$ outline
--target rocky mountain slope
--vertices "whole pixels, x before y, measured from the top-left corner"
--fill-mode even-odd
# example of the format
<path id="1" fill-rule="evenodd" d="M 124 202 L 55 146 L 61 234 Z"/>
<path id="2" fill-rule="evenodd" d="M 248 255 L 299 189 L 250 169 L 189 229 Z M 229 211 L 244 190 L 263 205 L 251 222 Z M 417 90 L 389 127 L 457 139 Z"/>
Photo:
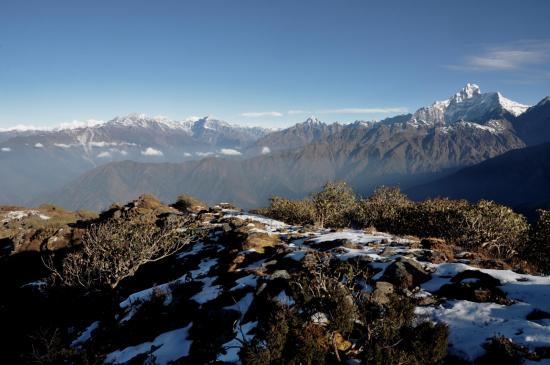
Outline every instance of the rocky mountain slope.
<path id="1" fill-rule="evenodd" d="M 144 192 L 152 192 L 166 201 L 172 200 L 183 191 L 212 203 L 216 201 L 229 201 L 247 208 L 265 205 L 269 197 L 273 195 L 300 197 L 319 189 L 325 182 L 333 180 L 346 180 L 362 193 L 368 193 L 377 185 L 399 184 L 406 186 L 419 183 L 448 170 L 477 163 L 516 148 L 524 147 L 523 143 L 504 122 L 491 122 L 485 125 L 467 122 L 458 122 L 448 126 L 435 127 L 411 125 L 407 123 L 381 124 L 373 125 L 359 122 L 341 127 L 341 131 L 327 136 L 324 142 L 309 144 L 301 148 L 279 151 L 247 159 L 235 160 L 213 158 L 178 164 L 147 164 L 128 162 L 114 163 L 97 168 L 83 175 L 54 194 L 45 196 L 42 201 L 51 201 L 72 209 L 103 209 L 112 201 L 133 199 Z"/>
<path id="2" fill-rule="evenodd" d="M 44 359 L 42 340 L 49 341 L 48 356 L 53 359 L 70 358 L 110 364 L 143 364 L 252 363 L 291 359 L 315 359 L 331 362 L 372 363 L 371 342 L 378 341 L 376 313 L 393 316 L 401 303 L 410 303 L 414 322 L 396 316 L 392 325 L 405 320 L 398 342 L 392 342 L 394 351 L 404 351 L 423 363 L 435 363 L 444 358 L 450 363 L 469 363 L 489 355 L 487 343 L 499 335 L 511 343 L 510 355 L 533 364 L 542 364 L 549 360 L 550 336 L 550 278 L 497 267 L 477 254 L 446 245 L 443 241 L 402 237 L 371 230 L 333 230 L 294 226 L 222 205 L 196 213 L 196 222 L 206 233 L 169 258 L 146 266 L 114 291 L 99 297 L 91 295 L 71 303 L 57 302 L 56 307 L 49 307 L 56 296 L 37 273 L 33 279 L 12 277 L 9 297 L 3 295 L 0 313 L 11 315 L 0 331 L 10 330 L 12 349 L 23 346 L 18 356 L 30 353 L 31 359 Z M 149 197 L 127 205 L 117 207 L 102 215 L 103 219 L 116 216 L 149 217 L 151 213 L 164 218 L 181 213 Z M 35 333 L 19 343 L 15 334 L 25 330 L 22 320 L 45 322 L 35 309 L 37 305 L 48 311 L 58 331 Z M 414 337 L 410 331 L 419 334 L 433 327 L 422 321 L 434 322 L 448 327 L 448 347 L 441 337 Z M 372 331 L 367 340 L 362 313 L 370 313 Z M 301 331 L 294 335 L 292 321 L 298 321 Z M 282 352 L 278 346 L 293 350 L 291 354 Z M 0 261 L 0 269 L 5 270 L 7 261 Z"/>
<path id="3" fill-rule="evenodd" d="M 473 166 L 462 169 L 450 175 L 426 184 L 409 189 L 407 193 L 412 197 L 418 199 L 442 196 L 457 199 L 461 198 L 476 201 L 482 199 L 490 199 L 512 207 L 520 211 L 532 214 L 535 208 L 550 208 L 550 150 L 550 142 L 538 145 L 511 151 Z"/>

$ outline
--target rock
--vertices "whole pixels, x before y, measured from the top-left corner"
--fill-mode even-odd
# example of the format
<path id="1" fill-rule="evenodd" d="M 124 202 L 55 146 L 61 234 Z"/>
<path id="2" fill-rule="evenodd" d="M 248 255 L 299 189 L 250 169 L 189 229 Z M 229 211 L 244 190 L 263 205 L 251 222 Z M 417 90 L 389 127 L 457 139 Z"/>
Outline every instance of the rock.
<path id="1" fill-rule="evenodd" d="M 375 285 L 375 289 L 372 294 L 370 298 L 373 303 L 380 305 L 385 305 L 391 302 L 391 295 L 395 292 L 393 284 L 383 281 L 378 281 Z"/>
<path id="2" fill-rule="evenodd" d="M 427 281 L 431 278 L 431 274 L 424 269 L 419 263 L 413 260 L 404 258 L 401 258 L 394 262 L 387 267 L 381 279 L 382 281 L 386 281 L 393 284 L 397 287 L 403 289 L 411 289 Z"/>
<path id="3" fill-rule="evenodd" d="M 474 270 L 467 270 L 458 274 L 451 279 L 451 284 L 443 285 L 437 292 L 438 295 L 450 299 L 454 299 L 467 300 L 475 302 L 492 302 L 505 305 L 511 304 L 512 302 L 501 289 L 497 287 L 501 285 L 500 281 L 482 272 Z"/>
<path id="4" fill-rule="evenodd" d="M 269 235 L 268 233 L 258 232 L 253 232 L 246 237 L 242 243 L 242 250 L 248 250 L 253 249 L 259 253 L 264 253 L 266 247 L 272 247 L 276 245 L 281 243 L 279 237 L 275 235 Z"/>
<path id="5" fill-rule="evenodd" d="M 390 257 L 394 255 L 395 255 L 395 250 L 393 248 L 389 247 L 385 247 L 384 249 L 379 255 L 383 257 Z"/>

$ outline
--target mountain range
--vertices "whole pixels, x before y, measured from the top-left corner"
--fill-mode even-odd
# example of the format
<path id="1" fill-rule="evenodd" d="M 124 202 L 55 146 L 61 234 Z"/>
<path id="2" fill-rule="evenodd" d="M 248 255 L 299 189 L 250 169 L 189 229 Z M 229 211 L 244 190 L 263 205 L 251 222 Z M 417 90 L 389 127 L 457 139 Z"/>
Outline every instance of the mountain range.
<path id="1" fill-rule="evenodd" d="M 413 114 L 399 115 L 379 122 L 365 121 L 326 124 L 313 117 L 286 129 L 278 130 L 234 126 L 211 118 L 176 121 L 134 114 L 92 127 L 31 132 L 6 138 L 4 134 L 13 132 L 0 132 L 0 148 L 8 150 L 0 154 L 0 171 L 14 177 L 2 183 L 0 202 L 31 203 L 52 202 L 73 209 L 103 209 L 113 201 L 129 201 L 144 192 L 150 192 L 169 202 L 182 193 L 194 195 L 208 202 L 229 201 L 245 208 L 263 206 L 272 194 L 298 198 L 318 189 L 326 182 L 332 180 L 347 180 L 359 193 L 366 194 L 379 185 L 399 185 L 405 189 L 413 189 L 475 165 L 512 151 L 550 140 L 550 97 L 531 107 L 510 100 L 497 92 L 482 93 L 476 84 L 468 84 L 447 99 L 419 109 Z M 410 190 L 419 194 L 421 190 Z"/>

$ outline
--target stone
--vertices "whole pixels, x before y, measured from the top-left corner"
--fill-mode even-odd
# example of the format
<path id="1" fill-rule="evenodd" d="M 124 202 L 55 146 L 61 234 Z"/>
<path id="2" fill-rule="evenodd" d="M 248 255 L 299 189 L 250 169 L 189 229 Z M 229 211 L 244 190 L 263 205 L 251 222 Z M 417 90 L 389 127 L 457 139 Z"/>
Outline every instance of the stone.
<path id="1" fill-rule="evenodd" d="M 400 258 L 387 267 L 381 279 L 382 281 L 386 281 L 393 284 L 397 287 L 403 289 L 411 289 L 427 281 L 431 278 L 431 274 L 427 271 L 417 262 L 413 260 L 404 258 Z"/>

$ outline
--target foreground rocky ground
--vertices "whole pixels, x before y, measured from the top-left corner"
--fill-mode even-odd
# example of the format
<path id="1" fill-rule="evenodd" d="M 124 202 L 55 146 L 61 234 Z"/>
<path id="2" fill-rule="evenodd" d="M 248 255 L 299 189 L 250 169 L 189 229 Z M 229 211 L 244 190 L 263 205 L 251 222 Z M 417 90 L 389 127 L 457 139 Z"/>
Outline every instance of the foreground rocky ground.
<path id="1" fill-rule="evenodd" d="M 89 363 L 132 364 L 250 363 L 272 345 L 265 325 L 273 308 L 300 314 L 305 319 L 305 331 L 330 333 L 330 342 L 318 345 L 330 349 L 333 362 L 366 363 L 366 346 L 358 328 L 364 324 L 353 308 L 359 297 L 367 297 L 369 305 L 383 308 L 399 298 L 404 298 L 414 305 L 415 322 L 431 321 L 448 325 L 448 354 L 443 362 L 458 364 L 482 361 L 492 337 L 508 343 L 512 358 L 534 364 L 550 364 L 550 278 L 520 273 L 498 267 L 498 263 L 480 259 L 477 255 L 446 245 L 442 240 L 401 237 L 375 231 L 318 229 L 294 226 L 260 216 L 245 213 L 222 204 L 208 210 L 195 209 L 194 218 L 205 234 L 172 257 L 143 267 L 133 278 L 126 281 L 114 292 L 97 299 L 84 298 L 71 306 L 59 303 L 57 307 L 71 307 L 70 322 L 52 319 L 60 328 L 61 350 L 55 350 L 53 343 L 48 350 L 83 354 Z M 35 313 L 42 302 L 46 311 L 56 293 L 49 292 L 45 270 L 19 279 L 17 288 L 11 288 L 12 301 L 2 300 L 2 317 L 25 299 L 34 302 L 24 307 Z M 346 288 L 337 305 L 311 304 L 317 290 L 322 291 L 326 275 L 338 279 L 339 285 Z M 52 329 L 51 323 L 32 333 L 31 359 L 49 363 L 40 349 L 46 337 L 53 340 L 59 328 Z M 124 210 L 154 211 L 158 214 L 179 214 L 176 209 L 163 206 L 158 202 L 142 200 L 110 211 L 110 217 Z M 304 282 L 304 271 L 312 274 Z"/>

